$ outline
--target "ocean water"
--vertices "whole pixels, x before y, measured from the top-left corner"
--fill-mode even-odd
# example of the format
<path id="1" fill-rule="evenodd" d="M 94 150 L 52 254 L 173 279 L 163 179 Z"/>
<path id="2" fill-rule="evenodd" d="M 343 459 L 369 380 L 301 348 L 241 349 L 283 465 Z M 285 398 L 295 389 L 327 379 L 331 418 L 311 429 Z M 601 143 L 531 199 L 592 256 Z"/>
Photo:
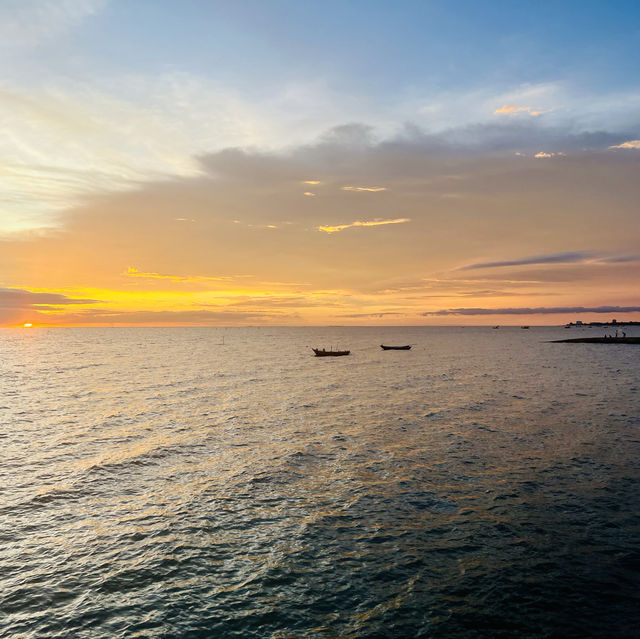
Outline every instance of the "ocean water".
<path id="1" fill-rule="evenodd" d="M 511 328 L 233 328 L 29 329 L 0 331 L 0 637 L 134 638 L 462 637 L 637 637 L 640 624 L 640 346 L 548 343 L 550 339 L 603 333 L 597 329 Z M 314 358 L 311 346 L 351 348 L 349 358 Z M 412 351 L 380 351 L 379 343 L 414 344 Z"/>

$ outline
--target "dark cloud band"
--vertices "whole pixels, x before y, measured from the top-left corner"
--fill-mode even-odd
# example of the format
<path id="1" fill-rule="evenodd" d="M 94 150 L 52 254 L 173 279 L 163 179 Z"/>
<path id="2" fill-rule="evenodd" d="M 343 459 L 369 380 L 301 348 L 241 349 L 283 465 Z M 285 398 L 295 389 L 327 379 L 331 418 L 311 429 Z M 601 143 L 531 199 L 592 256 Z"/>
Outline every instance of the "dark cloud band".
<path id="1" fill-rule="evenodd" d="M 578 313 L 617 313 L 640 312 L 640 306 L 633 306 L 625 307 L 619 306 L 579 307 L 536 307 L 530 308 L 526 307 L 520 308 L 464 308 L 446 309 L 435 311 L 422 313 L 423 316 L 449 316 L 456 315 L 463 316 L 486 315 L 524 315 L 547 314 Z"/>
<path id="2" fill-rule="evenodd" d="M 545 264 L 572 263 L 582 262 L 595 257 L 595 253 L 588 251 L 575 251 L 573 252 L 566 252 L 554 254 L 534 256 L 515 260 L 511 260 L 490 262 L 481 262 L 463 266 L 457 270 L 467 270 L 499 267 L 529 265 Z"/>
<path id="3" fill-rule="evenodd" d="M 34 292 L 24 289 L 16 289 L 4 288 L 0 290 L 0 309 L 32 309 L 45 310 L 44 307 L 99 303 L 100 300 L 76 298 L 71 298 L 65 295 L 56 293 L 46 293 Z"/>

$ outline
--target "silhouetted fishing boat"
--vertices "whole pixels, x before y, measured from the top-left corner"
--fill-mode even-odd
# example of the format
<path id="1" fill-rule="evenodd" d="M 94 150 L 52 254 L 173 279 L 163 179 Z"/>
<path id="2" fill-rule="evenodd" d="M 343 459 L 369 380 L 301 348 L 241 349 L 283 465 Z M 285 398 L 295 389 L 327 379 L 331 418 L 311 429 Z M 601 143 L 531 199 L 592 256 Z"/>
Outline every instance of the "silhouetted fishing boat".
<path id="1" fill-rule="evenodd" d="M 531 327 L 527 326 L 521 326 L 521 329 L 528 329 Z"/>
<path id="2" fill-rule="evenodd" d="M 312 348 L 312 349 L 317 357 L 336 356 L 345 356 L 350 354 L 350 350 L 335 350 L 337 351 L 322 349 Z"/>
<path id="3" fill-rule="evenodd" d="M 380 345 L 383 350 L 410 350 L 412 345 L 394 346 Z"/>

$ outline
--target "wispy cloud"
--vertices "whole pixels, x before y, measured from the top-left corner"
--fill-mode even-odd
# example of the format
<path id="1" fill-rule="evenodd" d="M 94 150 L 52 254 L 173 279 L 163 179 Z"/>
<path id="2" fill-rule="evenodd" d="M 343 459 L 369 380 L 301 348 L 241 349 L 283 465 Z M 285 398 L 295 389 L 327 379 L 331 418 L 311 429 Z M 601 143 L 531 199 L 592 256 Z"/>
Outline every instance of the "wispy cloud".
<path id="1" fill-rule="evenodd" d="M 337 317 L 357 319 L 360 318 L 366 319 L 369 318 L 382 318 L 386 316 L 403 316 L 407 314 L 407 313 L 392 311 L 387 311 L 383 312 L 360 313 L 346 314 L 342 314 Z"/>
<path id="2" fill-rule="evenodd" d="M 187 283 L 216 282 L 229 283 L 241 281 L 244 288 L 265 287 L 305 287 L 309 285 L 309 282 L 293 281 L 258 280 L 256 276 L 251 274 L 228 276 L 198 276 L 167 274 L 162 274 L 154 272 L 142 272 L 133 267 L 128 267 L 124 274 L 129 277 L 133 277 L 147 279 L 156 279 Z M 262 228 L 277 229 L 278 227 L 274 225 L 270 225 Z"/>
<path id="3" fill-rule="evenodd" d="M 170 311 L 118 311 L 103 309 L 87 310 L 80 313 L 67 313 L 63 315 L 40 318 L 43 323 L 70 325 L 78 324 L 85 325 L 137 325 L 160 326 L 168 325 L 207 326 L 242 325 L 247 323 L 266 322 L 276 319 L 282 320 L 283 314 L 277 310 L 252 312 L 240 310 L 211 310 L 205 309 Z M 288 311 L 287 317 L 296 316 Z"/>
<path id="4" fill-rule="evenodd" d="M 125 273 L 128 276 L 149 279 L 160 279 L 178 282 L 191 282 L 214 281 L 231 281 L 235 278 L 224 276 L 219 276 L 215 277 L 209 276 L 187 276 L 166 274 L 162 274 L 154 272 L 142 272 L 133 267 L 129 267 Z"/>
<path id="5" fill-rule="evenodd" d="M 318 226 L 317 230 L 329 233 L 339 232 L 349 228 L 358 227 L 371 227 L 384 225 L 395 224 L 410 222 L 411 218 L 400 218 L 396 219 L 388 220 L 358 221 L 348 224 L 332 226 Z"/>
<path id="6" fill-rule="evenodd" d="M 307 294 L 296 293 L 283 296 L 273 295 L 260 295 L 237 297 L 228 304 L 232 307 L 251 308 L 257 307 L 262 309 L 291 308 L 296 308 L 300 309 L 304 308 L 319 307 L 325 308 L 332 307 L 342 307 L 346 304 L 341 300 L 336 301 L 332 295 L 321 295 L 314 291 Z"/>
<path id="7" fill-rule="evenodd" d="M 541 159 L 542 159 L 565 156 L 566 154 L 562 152 L 548 152 L 540 151 L 534 155 L 534 158 Z"/>
<path id="8" fill-rule="evenodd" d="M 636 149 L 636 150 L 640 149 L 640 140 L 630 140 L 617 145 L 608 146 L 611 149 Z"/>
<path id="9" fill-rule="evenodd" d="M 591 251 L 572 251 L 560 253 L 527 257 L 521 259 L 487 262 L 480 262 L 467 265 L 458 268 L 457 271 L 502 267 L 535 265 L 554 264 L 580 264 L 601 265 L 625 263 L 640 261 L 640 254 L 614 254 Z"/>
<path id="10" fill-rule="evenodd" d="M 58 315 L 64 312 L 67 307 L 81 305 L 91 305 L 100 303 L 100 300 L 84 298 L 75 298 L 59 293 L 32 291 L 26 289 L 8 288 L 0 288 L 0 324 L 13 324 L 37 320 Z"/>
<path id="11" fill-rule="evenodd" d="M 92 83 L 60 78 L 43 87 L 3 85 L 0 89 L 0 117 L 11 134 L 0 138 L 0 154 L 5 160 L 1 168 L 5 192 L 12 199 L 12 217 L 0 215 L 0 231 L 48 227 L 60 212 L 83 201 L 87 194 L 132 190 L 140 184 L 172 176 L 189 178 L 202 175 L 203 169 L 198 158 L 199 154 L 224 147 L 275 143 L 277 126 L 267 127 L 257 106 L 238 97 L 233 89 L 190 74 L 177 72 L 154 77 L 129 75 L 118 78 L 115 84 L 104 78 L 96 78 Z"/>
<path id="12" fill-rule="evenodd" d="M 107 0 L 73 0 L 73 2 L 56 0 L 21 0 L 17 2 L 7 2 L 4 7 L 0 7 L 0 47 L 14 47 L 23 49 L 34 47 L 58 37 L 62 36 L 92 15 L 97 13 L 107 4 Z"/>
<path id="13" fill-rule="evenodd" d="M 379 192 L 386 191 L 388 187 L 366 187 L 346 186 L 342 186 L 342 190 L 346 191 L 367 192 Z"/>
<path id="14" fill-rule="evenodd" d="M 0 309 L 22 309 L 37 308 L 40 310 L 54 306 L 60 306 L 84 304 L 92 304 L 99 303 L 100 300 L 79 298 L 72 298 L 60 293 L 40 292 L 35 292 L 24 289 L 0 288 Z"/>
<path id="15" fill-rule="evenodd" d="M 598 258 L 597 262 L 609 264 L 625 263 L 632 262 L 640 261 L 640 254 L 631 254 L 627 255 L 623 255 L 605 256 Z"/>
<path id="16" fill-rule="evenodd" d="M 537 110 L 529 106 L 505 105 L 493 111 L 495 115 L 512 115 L 520 113 L 526 113 L 532 117 L 536 117 L 544 113 L 548 112 L 548 110 Z"/>
<path id="17" fill-rule="evenodd" d="M 526 265 L 543 264 L 570 263 L 582 262 L 594 258 L 597 254 L 591 251 L 575 251 L 545 255 L 541 255 L 512 260 L 475 263 L 461 267 L 456 270 L 467 270 L 489 268 Z"/>
<path id="18" fill-rule="evenodd" d="M 422 313 L 423 316 L 453 316 L 457 315 L 462 316 L 497 315 L 522 315 L 553 314 L 574 313 L 578 314 L 585 313 L 619 313 L 636 312 L 640 311 L 640 306 L 600 306 L 596 307 L 568 306 L 567 307 L 497 308 L 457 308 L 426 312 Z"/>

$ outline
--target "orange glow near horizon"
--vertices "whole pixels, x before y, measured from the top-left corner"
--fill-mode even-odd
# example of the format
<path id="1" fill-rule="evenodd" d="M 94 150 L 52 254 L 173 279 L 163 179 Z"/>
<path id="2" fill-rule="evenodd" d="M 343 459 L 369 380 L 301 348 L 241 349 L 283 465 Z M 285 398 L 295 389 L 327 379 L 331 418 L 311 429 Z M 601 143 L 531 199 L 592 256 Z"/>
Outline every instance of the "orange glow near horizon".
<path id="1" fill-rule="evenodd" d="M 615 310 L 607 315 L 570 312 L 538 315 L 534 312 L 520 315 L 491 313 L 477 316 L 465 310 L 467 280 L 426 281 L 424 285 L 441 291 L 437 295 L 438 305 L 453 309 L 450 314 L 416 312 L 416 308 L 428 308 L 434 294 L 421 290 L 418 286 L 391 288 L 367 292 L 345 289 L 315 289 L 311 287 L 275 282 L 277 289 L 265 286 L 239 287 L 228 281 L 220 281 L 220 289 L 190 286 L 195 282 L 202 284 L 213 278 L 167 278 L 175 288 L 156 290 L 129 290 L 96 288 L 54 289 L 50 290 L 34 289 L 34 296 L 61 296 L 68 303 L 35 305 L 30 310 L 30 316 L 37 315 L 39 327 L 184 326 L 240 326 L 263 325 L 279 326 L 314 325 L 499 325 L 503 326 L 536 325 L 558 325 L 581 319 L 586 322 L 608 320 L 616 316 Z M 484 296 L 485 304 L 498 308 L 506 307 L 511 300 L 497 292 L 495 296 Z M 537 299 L 523 291 L 521 298 L 523 305 L 534 309 Z M 19 323 L 9 322 L 4 325 L 31 328 L 35 322 L 21 319 Z M 625 321 L 619 314 L 618 321 Z"/>
<path id="2" fill-rule="evenodd" d="M 322 147 L 301 147 L 293 154 L 230 153 L 213 156 L 211 174 L 195 181 L 176 179 L 140 185 L 130 191 L 97 194 L 61 216 L 55 229 L 1 237 L 0 326 L 39 326 L 456 325 L 556 325 L 578 320 L 640 320 L 638 289 L 640 262 L 635 236 L 637 166 L 624 155 L 611 172 L 607 156 L 554 155 L 546 159 L 474 154 L 443 164 L 426 150 L 399 142 L 395 147 L 340 148 L 341 164 L 337 167 Z M 300 197 L 300 182 L 317 183 L 317 197 Z M 296 179 L 303 166 L 313 177 Z M 616 211 L 605 223 L 602 210 Z M 635 153 L 634 149 L 606 153 Z"/>

